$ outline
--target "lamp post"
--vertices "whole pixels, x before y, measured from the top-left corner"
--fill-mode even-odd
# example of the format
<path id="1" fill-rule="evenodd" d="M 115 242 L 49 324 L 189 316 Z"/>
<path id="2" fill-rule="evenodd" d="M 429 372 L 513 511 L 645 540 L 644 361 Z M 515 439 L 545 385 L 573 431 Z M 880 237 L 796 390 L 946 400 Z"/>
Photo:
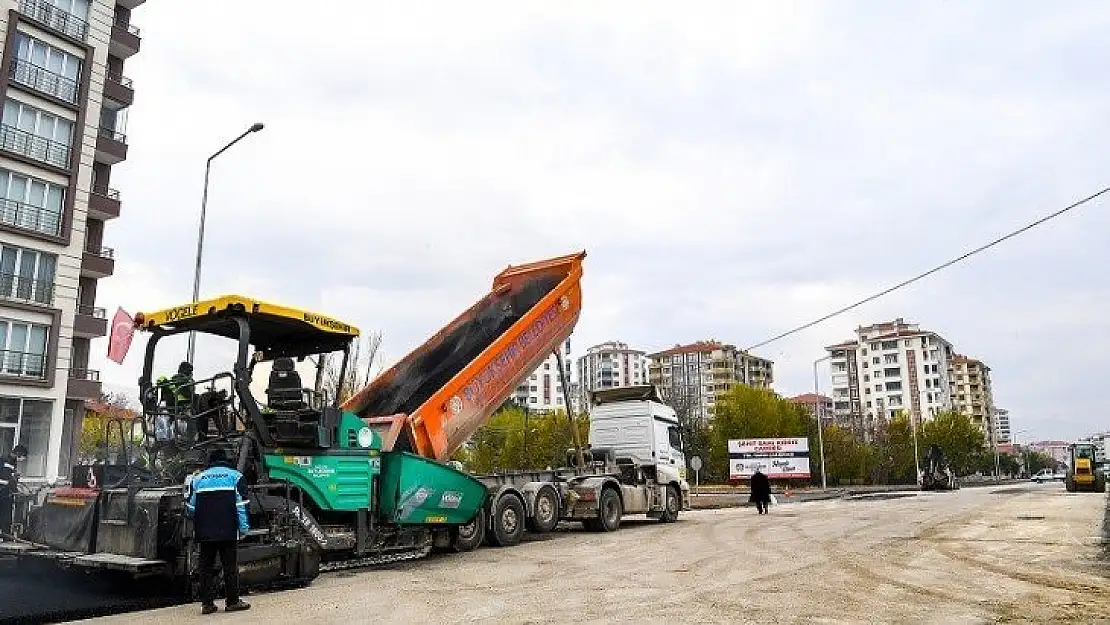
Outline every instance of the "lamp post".
<path id="1" fill-rule="evenodd" d="M 821 463 L 822 485 L 822 489 L 827 489 L 827 475 L 823 442 L 823 403 L 819 390 L 818 364 L 831 358 L 831 354 L 815 361 L 813 366 L 814 382 L 815 406 L 815 414 L 817 418 L 819 441 L 819 450 Z"/>
<path id="2" fill-rule="evenodd" d="M 205 223 L 209 181 L 211 166 L 213 160 L 248 135 L 260 131 L 265 127 L 263 123 L 254 123 L 245 131 L 212 155 L 207 160 L 206 165 L 199 223 L 192 300 L 195 304 L 199 299 L 199 294 Z M 189 332 L 186 362 L 192 364 L 194 360 L 196 332 Z"/>

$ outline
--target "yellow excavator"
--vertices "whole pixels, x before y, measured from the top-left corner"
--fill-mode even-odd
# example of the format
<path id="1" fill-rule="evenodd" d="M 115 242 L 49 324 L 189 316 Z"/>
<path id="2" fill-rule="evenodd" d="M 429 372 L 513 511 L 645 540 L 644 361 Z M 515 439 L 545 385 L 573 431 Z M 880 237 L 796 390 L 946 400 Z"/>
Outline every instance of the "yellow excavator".
<path id="1" fill-rule="evenodd" d="M 1069 446 L 1069 462 L 1065 479 L 1066 491 L 1071 492 L 1082 491 L 1105 492 L 1105 477 L 1095 470 L 1095 446 L 1090 443 L 1074 443 Z"/>

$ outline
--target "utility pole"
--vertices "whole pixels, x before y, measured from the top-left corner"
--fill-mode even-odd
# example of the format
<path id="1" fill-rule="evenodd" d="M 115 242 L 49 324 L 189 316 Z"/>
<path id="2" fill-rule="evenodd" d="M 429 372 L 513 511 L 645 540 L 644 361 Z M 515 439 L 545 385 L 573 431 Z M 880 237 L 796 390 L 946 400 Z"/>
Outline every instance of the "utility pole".
<path id="1" fill-rule="evenodd" d="M 821 467 L 822 485 L 822 489 L 827 489 L 827 475 L 826 464 L 823 441 L 823 401 L 820 394 L 819 385 L 818 364 L 831 358 L 831 354 L 815 361 L 813 366 L 814 382 L 815 406 L 815 415 L 817 419 Z"/>

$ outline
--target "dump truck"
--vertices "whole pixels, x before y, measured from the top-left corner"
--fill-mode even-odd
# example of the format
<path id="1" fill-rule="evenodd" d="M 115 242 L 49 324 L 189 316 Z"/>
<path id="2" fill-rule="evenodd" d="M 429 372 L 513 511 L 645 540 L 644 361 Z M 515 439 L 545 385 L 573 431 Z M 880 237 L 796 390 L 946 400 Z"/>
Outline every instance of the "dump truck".
<path id="1" fill-rule="evenodd" d="M 941 447 L 935 444 L 930 446 L 923 460 L 923 465 L 918 479 L 921 490 L 955 490 L 958 486 L 956 477 L 949 465 Z"/>
<path id="2" fill-rule="evenodd" d="M 359 329 L 340 319 L 234 294 L 134 316 L 135 327 L 149 335 L 139 385 L 142 414 L 133 420 L 114 420 L 107 431 L 119 441 L 114 461 L 75 466 L 69 485 L 50 489 L 20 524 L 19 540 L 0 544 L 0 554 L 44 560 L 75 568 L 119 570 L 136 577 L 166 578 L 187 595 L 196 595 L 198 551 L 184 507 L 190 476 L 202 468 L 211 449 L 225 449 L 249 482 L 248 514 L 252 530 L 239 544 L 240 583 L 246 586 L 306 585 L 322 572 L 420 558 L 433 550 L 468 551 L 482 544 L 508 546 L 518 542 L 526 528 L 542 534 L 567 519 L 599 531 L 616 530 L 625 514 L 645 514 L 668 523 L 690 505 L 677 419 L 652 388 L 596 394 L 588 448 L 577 441 L 564 468 L 470 476 L 450 458 L 482 426 L 526 376 L 569 337 L 580 315 L 582 252 L 507 269 L 496 276 L 489 293 L 342 405 L 322 387 L 326 366 L 339 360 L 338 378 L 343 380 Z M 228 370 L 191 383 L 194 398 L 182 406 L 155 381 L 154 359 L 162 339 L 192 331 L 232 340 L 235 359 Z M 264 397 L 255 398 L 250 386 L 256 366 L 272 365 Z M 306 360 L 316 365 L 315 386 L 306 387 L 294 363 Z"/>
<path id="3" fill-rule="evenodd" d="M 1074 443 L 1069 445 L 1069 459 L 1064 480 L 1067 492 L 1088 491 L 1086 492 L 1105 492 L 1105 476 L 1096 470 L 1095 461 L 1095 446 L 1090 443 Z"/>

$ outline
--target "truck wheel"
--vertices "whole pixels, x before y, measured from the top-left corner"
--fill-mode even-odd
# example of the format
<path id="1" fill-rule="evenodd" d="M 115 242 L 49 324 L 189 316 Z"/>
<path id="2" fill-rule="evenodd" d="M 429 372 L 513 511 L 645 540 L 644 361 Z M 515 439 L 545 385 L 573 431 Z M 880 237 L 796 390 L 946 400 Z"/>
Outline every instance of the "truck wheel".
<path id="1" fill-rule="evenodd" d="M 554 488 L 546 486 L 537 490 L 534 506 L 534 517 L 527 519 L 526 526 L 530 531 L 540 534 L 545 534 L 553 531 L 558 524 L 561 514 L 560 498 Z"/>
<path id="2" fill-rule="evenodd" d="M 518 544 L 522 538 L 524 530 L 525 514 L 523 502 L 515 495 L 506 493 L 497 499 L 492 509 L 490 530 L 486 536 L 487 542 L 493 546 L 507 547 Z"/>
<path id="3" fill-rule="evenodd" d="M 1075 492 L 1076 490 L 1074 481 L 1070 479 L 1066 479 L 1065 482 L 1066 492 Z"/>
<path id="4" fill-rule="evenodd" d="M 665 495 L 664 508 L 659 518 L 662 523 L 671 523 L 677 521 L 681 506 L 680 499 L 680 495 L 677 488 L 673 484 L 666 486 Z"/>
<path id="5" fill-rule="evenodd" d="M 483 540 L 486 533 L 485 510 L 481 509 L 472 521 L 466 525 L 459 526 L 452 530 L 452 547 L 457 552 L 468 552 L 477 548 Z"/>
<path id="6" fill-rule="evenodd" d="M 612 488 L 603 488 L 599 502 L 599 508 L 598 529 L 602 531 L 615 531 L 619 528 L 623 512 L 620 497 L 616 490 Z"/>

